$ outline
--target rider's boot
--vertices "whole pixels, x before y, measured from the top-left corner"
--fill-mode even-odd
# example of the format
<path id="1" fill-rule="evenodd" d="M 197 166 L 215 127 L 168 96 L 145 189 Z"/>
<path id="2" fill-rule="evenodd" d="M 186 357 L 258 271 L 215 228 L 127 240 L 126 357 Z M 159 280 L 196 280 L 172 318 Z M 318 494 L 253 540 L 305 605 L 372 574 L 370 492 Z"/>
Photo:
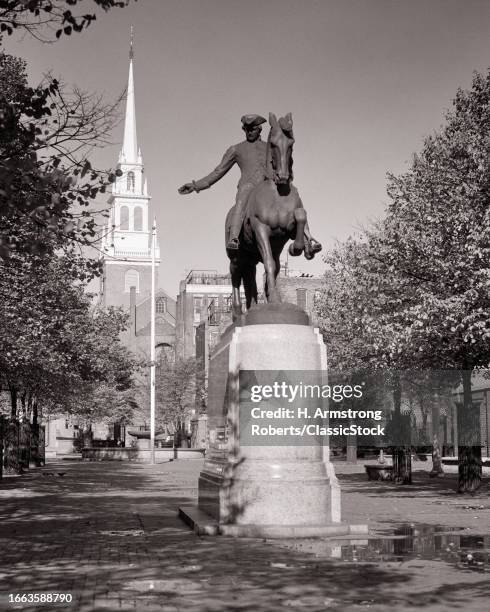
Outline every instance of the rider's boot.
<path id="1" fill-rule="evenodd" d="M 228 242 L 226 246 L 227 250 L 238 250 L 239 246 L 239 241 L 237 237 L 232 237 Z"/>
<path id="2" fill-rule="evenodd" d="M 235 251 L 239 249 L 239 238 L 243 223 L 243 213 L 246 200 L 245 192 L 242 191 L 241 195 L 238 197 L 232 214 L 229 232 L 229 239 L 226 246 L 227 250 Z"/>

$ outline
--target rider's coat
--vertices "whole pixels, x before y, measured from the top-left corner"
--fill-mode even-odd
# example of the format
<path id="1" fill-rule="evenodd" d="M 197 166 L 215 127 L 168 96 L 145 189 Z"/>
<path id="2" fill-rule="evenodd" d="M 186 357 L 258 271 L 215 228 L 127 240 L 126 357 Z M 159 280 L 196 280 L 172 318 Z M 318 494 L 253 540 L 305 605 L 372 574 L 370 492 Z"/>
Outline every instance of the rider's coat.
<path id="1" fill-rule="evenodd" d="M 196 191 L 200 191 L 208 188 L 219 180 L 232 168 L 234 164 L 238 165 L 241 171 L 241 177 L 237 187 L 238 189 L 236 199 L 238 205 L 240 200 L 243 200 L 242 193 L 244 190 L 247 194 L 251 186 L 255 186 L 265 178 L 266 174 L 266 165 L 267 143 L 259 139 L 254 142 L 243 141 L 228 148 L 218 166 L 209 174 L 203 178 L 195 182 Z"/>

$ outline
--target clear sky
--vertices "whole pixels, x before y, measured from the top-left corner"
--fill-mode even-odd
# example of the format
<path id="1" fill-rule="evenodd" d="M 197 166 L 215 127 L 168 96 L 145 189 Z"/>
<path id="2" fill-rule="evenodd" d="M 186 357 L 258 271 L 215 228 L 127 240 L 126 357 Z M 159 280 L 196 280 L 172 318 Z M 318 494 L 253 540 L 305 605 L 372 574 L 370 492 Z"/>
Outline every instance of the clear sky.
<path id="1" fill-rule="evenodd" d="M 179 281 L 190 268 L 227 269 L 223 232 L 224 216 L 234 200 L 239 173 L 236 168 L 210 190 L 188 196 L 178 196 L 177 189 L 182 183 L 202 177 L 215 167 L 228 145 L 241 141 L 240 116 L 247 113 L 293 113 L 296 142 L 294 152 L 295 183 L 308 213 L 312 233 L 327 247 L 382 213 L 386 200 L 386 172 L 402 173 L 425 136 L 440 125 L 458 87 L 469 87 L 473 70 L 486 71 L 490 63 L 490 2 L 484 0 L 198 0 L 140 0 L 126 8 L 101 15 L 87 31 L 47 46 L 30 38 L 4 41 L 7 51 L 25 57 L 34 83 L 47 69 L 86 90 L 101 92 L 113 99 L 126 87 L 130 25 L 135 28 L 135 69 L 138 140 L 142 150 L 154 212 L 157 216 L 162 260 L 159 286 L 176 295 Z M 116 144 L 98 153 L 96 161 L 100 167 L 115 166 L 124 128 L 121 123 L 113 136 Z M 291 266 L 316 275 L 324 270 L 321 258 L 310 263 L 303 259 L 292 261 Z"/>

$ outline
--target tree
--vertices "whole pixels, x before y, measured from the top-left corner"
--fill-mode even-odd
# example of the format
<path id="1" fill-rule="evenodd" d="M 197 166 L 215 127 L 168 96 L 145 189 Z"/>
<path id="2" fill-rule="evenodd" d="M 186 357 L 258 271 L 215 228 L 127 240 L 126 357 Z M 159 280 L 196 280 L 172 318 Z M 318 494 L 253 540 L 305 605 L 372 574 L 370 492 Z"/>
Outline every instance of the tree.
<path id="1" fill-rule="evenodd" d="M 176 447 L 183 432 L 186 419 L 190 416 L 193 410 L 201 410 L 203 405 L 205 395 L 203 370 L 201 362 L 197 358 L 179 359 L 172 361 L 166 359 L 163 352 L 157 368 L 156 383 L 156 402 L 158 421 L 174 432 Z"/>
<path id="2" fill-rule="evenodd" d="M 100 313 L 93 309 L 84 291 L 87 281 L 101 271 L 99 262 L 86 258 L 81 248 L 97 240 L 97 224 L 89 205 L 115 178 L 114 174 L 94 170 L 87 156 L 93 147 L 106 144 L 108 136 L 118 117 L 118 102 L 108 105 L 101 98 L 64 85 L 50 76 L 37 88 L 28 87 L 24 61 L 0 52 L 0 291 L 2 299 L 0 305 L 0 384 L 10 389 L 12 417 L 18 416 L 19 400 L 23 415 L 37 424 L 39 406 L 48 409 L 66 408 L 78 395 L 91 389 L 95 402 L 95 387 L 106 387 L 105 400 L 110 392 L 123 393 L 130 377 L 134 363 L 118 344 L 119 333 L 124 326 L 122 313 Z M 0 43 L 3 34 L 11 35 L 17 28 L 41 40 L 48 41 L 85 29 L 96 17 L 91 14 L 74 14 L 71 8 L 89 4 L 81 0 L 0 0 Z M 91 4 L 106 10 L 129 3 L 115 0 L 92 0 Z"/>
<path id="3" fill-rule="evenodd" d="M 391 391 L 394 413 L 391 429 L 393 452 L 394 477 L 398 482 L 411 483 L 411 454 L 406 432 L 402 425 L 406 419 L 402 414 L 403 365 L 398 354 L 389 352 L 388 348 L 396 328 L 395 314 L 403 297 L 404 287 L 403 279 L 394 278 L 384 271 L 377 258 L 372 257 L 372 239 L 383 229 L 379 226 L 373 226 L 370 231 L 356 238 L 350 238 L 326 255 L 325 259 L 328 266 L 323 289 L 316 306 L 317 312 L 329 352 L 329 363 L 331 368 L 351 378 L 364 380 L 371 395 L 374 388 L 381 389 L 381 393 Z"/>
<path id="4" fill-rule="evenodd" d="M 76 89 L 70 90 L 51 77 L 44 85 L 33 89 L 27 86 L 24 62 L 10 55 L 0 53 L 0 257 L 7 258 L 13 249 L 26 248 L 33 253 L 44 251 L 45 242 L 54 240 L 85 245 L 97 240 L 97 223 L 89 208 L 91 201 L 106 190 L 107 184 L 115 180 L 115 173 L 95 171 L 86 156 L 94 146 L 107 144 L 109 132 L 118 120 L 119 100 L 109 105 L 99 97 L 92 96 Z M 22 241 L 22 233 L 13 231 L 13 227 L 24 227 L 26 223 L 33 226 L 37 233 L 32 241 Z"/>
<path id="5" fill-rule="evenodd" d="M 96 20 L 96 15 L 91 13 L 74 14 L 71 8 L 94 5 L 106 11 L 119 7 L 123 7 L 129 5 L 129 0 L 0 0 L 0 37 L 3 32 L 10 36 L 17 30 L 27 33 L 44 42 L 52 42 L 64 35 L 70 35 L 76 32 L 80 32 Z"/>
<path id="6" fill-rule="evenodd" d="M 425 140 L 421 153 L 415 156 L 409 171 L 399 176 L 389 175 L 388 192 L 390 200 L 386 216 L 375 230 L 366 232 L 361 257 L 355 262 L 353 278 L 361 280 L 358 288 L 351 285 L 354 300 L 364 291 L 366 306 L 352 329 L 362 331 L 371 348 L 376 349 L 375 361 L 379 363 L 397 363 L 399 368 L 450 370 L 459 372 L 463 385 L 463 404 L 459 412 L 463 420 L 470 417 L 471 424 L 460 438 L 459 459 L 459 492 L 474 491 L 481 482 L 481 453 L 478 418 L 471 396 L 471 378 L 473 370 L 488 367 L 490 359 L 490 296 L 488 290 L 490 243 L 490 77 L 475 73 L 471 90 L 458 90 L 452 109 L 447 113 L 445 126 Z"/>
<path id="7" fill-rule="evenodd" d="M 130 385 L 124 389 L 119 388 L 113 379 L 97 383 L 85 384 L 79 389 L 73 390 L 62 398 L 61 402 L 52 407 L 53 414 L 69 414 L 75 417 L 77 422 L 82 428 L 82 432 L 91 435 L 93 423 L 99 423 L 127 425 L 132 423 L 139 409 L 136 399 L 136 386 L 133 378 Z"/>
<path id="8" fill-rule="evenodd" d="M 488 290 L 490 243 L 490 73 L 485 76 L 475 73 L 470 91 L 458 90 L 452 109 L 446 115 L 446 124 L 441 130 L 425 140 L 421 153 L 415 157 L 411 169 L 399 177 L 390 176 L 388 191 L 391 199 L 382 240 L 380 244 L 384 265 L 394 267 L 399 275 L 412 279 L 413 293 L 411 302 L 398 314 L 404 330 L 392 340 L 397 350 L 414 354 L 421 365 L 434 368 L 460 370 L 463 384 L 463 413 L 469 414 L 474 411 L 471 392 L 471 378 L 474 368 L 487 368 L 490 360 L 490 296 Z M 481 451 L 478 426 L 475 422 L 474 430 L 468 431 L 466 440 L 462 436 L 459 451 L 459 491 L 471 491 L 479 487 L 481 477 Z"/>
<path id="9" fill-rule="evenodd" d="M 17 413 L 17 399 L 25 393 L 32 408 L 32 402 L 63 407 L 65 398 L 94 383 L 107 382 L 122 390 L 129 388 L 135 363 L 126 348 L 121 345 L 119 335 L 127 323 L 127 314 L 115 309 L 104 311 L 93 307 L 89 297 L 84 293 L 85 283 L 79 282 L 84 273 L 84 263 L 55 255 L 34 256 L 30 254 L 24 257 L 16 253 L 6 262 L 0 264 L 0 344 L 3 350 L 0 356 L 0 372 L 12 398 L 12 415 Z"/>
<path id="10" fill-rule="evenodd" d="M 19 417 L 25 422 L 31 421 L 34 435 L 36 434 L 41 415 L 78 412 L 82 418 L 91 413 L 100 414 L 101 410 L 94 389 L 99 385 L 113 388 L 115 393 L 122 393 L 130 388 L 135 363 L 130 353 L 120 344 L 119 337 L 127 322 L 127 314 L 117 310 L 102 311 L 93 307 L 89 296 L 84 293 L 85 284 L 81 280 L 86 274 L 85 262 L 50 253 L 42 255 L 15 252 L 9 259 L 0 263 L 0 387 L 10 392 L 12 428 Z M 12 468 L 16 471 L 18 453 L 13 446 L 11 452 L 7 451 Z M 112 407 L 104 406 L 106 415 Z"/>

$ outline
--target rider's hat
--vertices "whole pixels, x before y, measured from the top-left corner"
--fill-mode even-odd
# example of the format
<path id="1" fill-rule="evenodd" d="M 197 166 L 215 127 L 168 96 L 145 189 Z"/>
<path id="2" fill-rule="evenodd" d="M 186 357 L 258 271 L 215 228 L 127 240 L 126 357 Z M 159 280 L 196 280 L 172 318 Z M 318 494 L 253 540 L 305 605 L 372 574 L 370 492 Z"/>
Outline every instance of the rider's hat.
<path id="1" fill-rule="evenodd" d="M 249 114 L 241 117 L 241 121 L 244 129 L 255 127 L 260 125 L 266 122 L 265 118 L 259 115 L 255 114 Z"/>

